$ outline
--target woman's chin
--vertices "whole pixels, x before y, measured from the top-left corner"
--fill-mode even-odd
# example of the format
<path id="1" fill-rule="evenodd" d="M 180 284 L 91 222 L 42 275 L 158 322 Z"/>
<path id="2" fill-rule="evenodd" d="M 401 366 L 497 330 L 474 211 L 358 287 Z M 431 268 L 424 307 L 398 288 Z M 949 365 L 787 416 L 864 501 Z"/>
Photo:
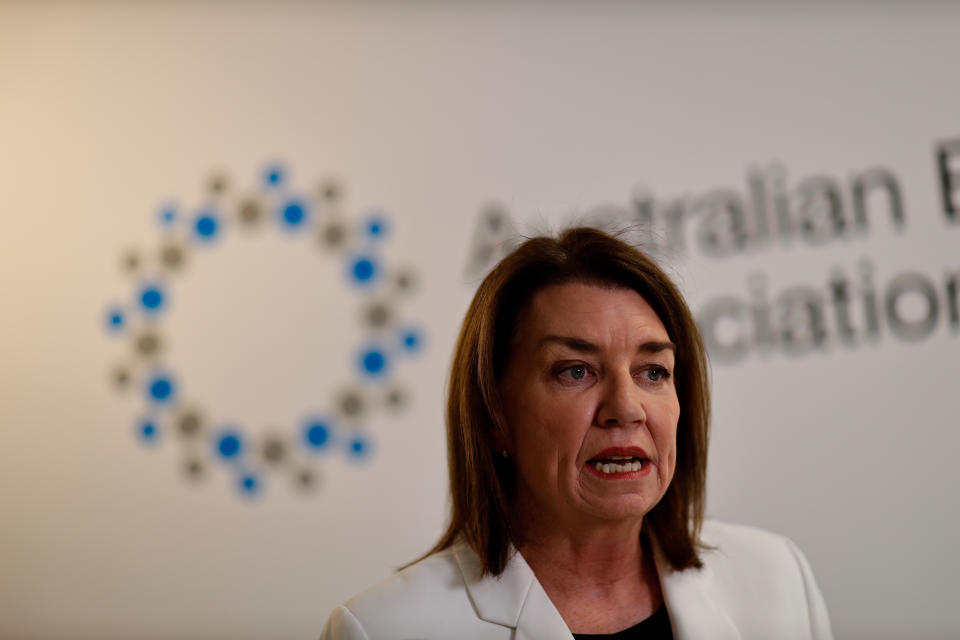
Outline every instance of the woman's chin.
<path id="1" fill-rule="evenodd" d="M 638 522 L 655 506 L 656 500 L 654 496 L 648 496 L 641 493 L 632 493 L 634 494 L 591 496 L 585 500 L 590 504 L 588 511 L 598 525 L 606 525 L 619 522 L 623 523 Z"/>

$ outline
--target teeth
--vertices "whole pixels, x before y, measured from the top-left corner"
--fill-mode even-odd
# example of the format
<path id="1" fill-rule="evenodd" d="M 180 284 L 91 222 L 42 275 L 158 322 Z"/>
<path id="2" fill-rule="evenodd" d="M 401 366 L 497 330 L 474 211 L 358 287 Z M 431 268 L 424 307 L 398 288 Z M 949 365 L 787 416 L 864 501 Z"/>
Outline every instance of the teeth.
<path id="1" fill-rule="evenodd" d="M 606 474 L 621 473 L 634 471 L 638 471 L 642 469 L 642 462 L 638 461 L 634 461 L 623 464 L 594 462 L 590 463 L 596 469 Z M 622 458 L 618 457 L 610 459 L 623 460 L 632 460 L 632 458 Z"/>

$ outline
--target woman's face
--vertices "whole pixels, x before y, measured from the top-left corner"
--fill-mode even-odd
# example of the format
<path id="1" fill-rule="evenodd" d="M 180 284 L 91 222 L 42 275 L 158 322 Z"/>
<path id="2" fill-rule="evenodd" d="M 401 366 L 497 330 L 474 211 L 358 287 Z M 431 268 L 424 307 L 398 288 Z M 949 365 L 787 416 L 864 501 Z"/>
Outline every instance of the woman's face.
<path id="1" fill-rule="evenodd" d="M 499 384 L 507 421 L 507 432 L 500 444 L 513 457 L 517 470 L 516 510 L 527 525 L 535 519 L 537 526 L 580 528 L 606 521 L 639 520 L 663 497 L 673 476 L 676 456 L 676 433 L 680 409 L 674 382 L 674 347 L 660 319 L 646 301 L 633 290 L 576 283 L 549 286 L 536 293 L 518 320 L 517 335 L 505 374 Z"/>

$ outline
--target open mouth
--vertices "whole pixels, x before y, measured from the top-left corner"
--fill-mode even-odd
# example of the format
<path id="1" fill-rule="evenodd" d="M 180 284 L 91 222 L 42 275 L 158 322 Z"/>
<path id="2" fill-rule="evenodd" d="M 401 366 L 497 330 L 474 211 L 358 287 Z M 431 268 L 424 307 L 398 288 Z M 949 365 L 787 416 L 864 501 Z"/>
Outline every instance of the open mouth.
<path id="1" fill-rule="evenodd" d="M 648 462 L 648 459 L 637 456 L 610 456 L 588 460 L 587 464 L 600 473 L 609 475 L 641 471 Z"/>

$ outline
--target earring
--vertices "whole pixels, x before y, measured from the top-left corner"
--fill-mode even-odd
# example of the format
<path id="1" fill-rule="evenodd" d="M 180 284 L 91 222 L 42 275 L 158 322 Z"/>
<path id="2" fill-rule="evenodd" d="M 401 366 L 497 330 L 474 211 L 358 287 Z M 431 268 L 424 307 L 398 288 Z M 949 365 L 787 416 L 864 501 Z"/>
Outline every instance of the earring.
<path id="1" fill-rule="evenodd" d="M 502 458 L 508 458 L 509 456 L 508 450 L 504 449 L 500 451 Z"/>

